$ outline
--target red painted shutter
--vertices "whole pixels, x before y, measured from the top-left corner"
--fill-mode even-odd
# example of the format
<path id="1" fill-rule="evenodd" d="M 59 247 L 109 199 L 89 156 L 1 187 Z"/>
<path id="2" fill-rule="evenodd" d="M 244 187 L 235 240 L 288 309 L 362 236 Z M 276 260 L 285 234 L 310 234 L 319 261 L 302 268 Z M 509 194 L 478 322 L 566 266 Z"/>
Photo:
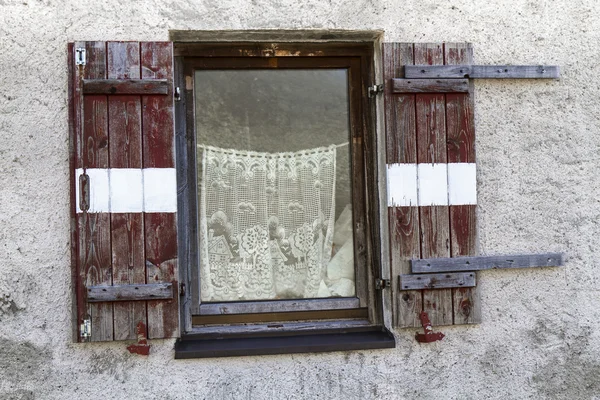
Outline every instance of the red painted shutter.
<path id="1" fill-rule="evenodd" d="M 177 236 L 176 231 L 176 197 L 172 84 L 173 80 L 172 43 L 116 42 L 77 42 L 69 45 L 70 129 L 71 163 L 72 262 L 76 336 L 78 341 L 82 341 L 82 323 L 90 321 L 91 335 L 87 340 L 102 341 L 137 339 L 136 326 L 141 322 L 146 324 L 148 339 L 178 336 Z M 80 49 L 85 49 L 85 65 L 74 65 Z M 88 203 L 85 191 L 89 192 L 89 209 L 82 203 Z"/>
<path id="2" fill-rule="evenodd" d="M 447 164 L 446 169 L 450 172 L 450 164 L 475 163 L 473 105 L 473 95 L 472 84 L 468 93 L 392 93 L 392 78 L 403 78 L 403 65 L 472 64 L 472 47 L 465 44 L 429 44 L 385 43 L 383 47 L 385 91 L 385 112 L 387 155 L 388 167 L 396 164 L 402 166 L 411 165 L 420 172 L 420 165 Z M 420 327 L 419 314 L 426 310 L 433 325 L 447 325 L 479 322 L 479 301 L 474 289 L 448 289 L 400 291 L 397 282 L 398 274 L 411 274 L 409 262 L 411 258 L 453 257 L 476 254 L 476 204 L 425 205 L 414 203 L 406 204 L 389 204 L 390 251 L 392 274 L 396 282 L 393 286 L 394 312 L 394 325 L 401 327 Z"/>

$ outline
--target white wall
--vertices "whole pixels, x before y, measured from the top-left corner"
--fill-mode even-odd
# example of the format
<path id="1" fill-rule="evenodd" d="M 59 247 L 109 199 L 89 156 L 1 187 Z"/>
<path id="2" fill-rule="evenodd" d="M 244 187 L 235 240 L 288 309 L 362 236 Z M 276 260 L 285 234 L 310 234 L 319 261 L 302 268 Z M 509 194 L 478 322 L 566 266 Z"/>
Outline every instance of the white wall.
<path id="1" fill-rule="evenodd" d="M 600 398 L 600 270 L 598 264 L 600 205 L 600 114 L 597 102 L 600 97 L 600 4 L 595 0 L 391 0 L 383 1 L 243 0 L 130 1 L 0 0 L 0 399 L 206 398 L 211 399 L 330 398 L 335 399 L 464 398 Z M 445 340 L 422 346 L 414 341 L 414 330 L 396 330 L 397 349 L 388 350 L 177 361 L 173 359 L 173 341 L 153 341 L 149 358 L 128 354 L 124 344 L 71 344 L 66 42 L 77 40 L 168 40 L 168 29 L 268 29 L 384 29 L 386 41 L 466 41 L 474 43 L 476 63 L 555 64 L 562 66 L 561 81 L 476 81 L 476 125 L 479 203 L 480 247 L 482 254 L 563 251 L 567 254 L 566 268 L 494 271 L 480 273 L 483 323 L 479 326 L 444 328 Z"/>

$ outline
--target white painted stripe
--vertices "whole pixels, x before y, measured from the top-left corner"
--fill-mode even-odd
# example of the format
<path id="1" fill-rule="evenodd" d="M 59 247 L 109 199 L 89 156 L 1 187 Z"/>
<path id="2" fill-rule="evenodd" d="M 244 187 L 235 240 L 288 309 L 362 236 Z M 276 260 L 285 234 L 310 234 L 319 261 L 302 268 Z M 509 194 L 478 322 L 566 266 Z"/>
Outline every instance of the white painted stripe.
<path id="1" fill-rule="evenodd" d="M 143 209 L 143 200 L 144 188 L 141 169 L 118 169 L 109 169 L 110 203 L 110 212 L 117 213 L 125 213 L 138 212 Z"/>
<path id="2" fill-rule="evenodd" d="M 177 212 L 177 197 L 176 172 L 176 168 L 149 168 L 143 170 L 144 192 L 144 208 L 145 212 Z"/>
<path id="3" fill-rule="evenodd" d="M 448 189 L 447 164 L 433 164 L 426 163 L 422 164 L 418 164 L 418 202 L 419 206 L 448 205 Z"/>
<path id="4" fill-rule="evenodd" d="M 417 206 L 417 168 L 416 164 L 393 164 L 388 166 L 387 175 L 388 203 L 389 206 Z"/>
<path id="5" fill-rule="evenodd" d="M 387 174 L 388 206 L 433 206 L 462 205 L 477 204 L 476 187 L 476 167 L 474 163 L 426 164 L 408 164 L 394 164 L 388 165 Z"/>
<path id="6" fill-rule="evenodd" d="M 171 213 L 177 211 L 176 174 L 175 168 L 122 169 L 94 169 L 86 169 L 89 178 L 90 186 L 90 207 L 88 212 L 93 213 L 107 212 L 118 213 L 127 213 L 144 212 L 153 213 L 158 212 Z M 80 191 L 79 184 L 79 178 L 83 173 L 83 169 L 77 169 L 75 179 L 77 212 L 81 214 L 79 195 Z"/>
<path id="7" fill-rule="evenodd" d="M 448 168 L 449 203 L 449 205 L 472 205 L 477 204 L 476 163 L 449 163 Z"/>

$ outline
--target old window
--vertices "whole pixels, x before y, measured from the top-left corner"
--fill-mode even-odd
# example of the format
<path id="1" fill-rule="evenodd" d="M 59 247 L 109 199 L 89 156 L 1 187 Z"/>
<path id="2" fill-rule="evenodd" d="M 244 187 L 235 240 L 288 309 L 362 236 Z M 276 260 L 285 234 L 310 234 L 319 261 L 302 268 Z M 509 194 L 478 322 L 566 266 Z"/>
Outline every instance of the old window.
<path id="1" fill-rule="evenodd" d="M 374 238 L 378 222 L 374 182 L 377 155 L 374 150 L 375 136 L 372 115 L 373 105 L 366 88 L 372 80 L 373 45 L 359 44 L 255 44 L 176 44 L 175 61 L 181 92 L 176 108 L 176 129 L 185 139 L 178 148 L 179 174 L 188 184 L 180 196 L 179 227 L 187 252 L 179 257 L 185 264 L 190 289 L 183 304 L 187 333 L 196 339 L 208 333 L 243 333 L 251 323 L 257 332 L 290 331 L 312 327 L 317 331 L 335 326 L 362 330 L 381 326 L 381 309 L 378 305 L 374 282 L 378 275 L 378 243 Z"/>

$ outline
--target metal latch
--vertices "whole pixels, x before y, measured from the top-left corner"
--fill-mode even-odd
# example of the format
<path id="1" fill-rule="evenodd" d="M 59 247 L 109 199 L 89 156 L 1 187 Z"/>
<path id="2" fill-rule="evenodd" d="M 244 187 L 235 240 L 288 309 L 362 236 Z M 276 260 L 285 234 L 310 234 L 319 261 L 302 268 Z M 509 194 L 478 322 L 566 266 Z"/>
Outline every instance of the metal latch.
<path id="1" fill-rule="evenodd" d="M 391 287 L 390 286 L 390 279 L 376 279 L 375 284 L 376 289 L 379 290 L 380 290 Z"/>
<path id="2" fill-rule="evenodd" d="M 440 332 L 434 332 L 430 321 L 427 313 L 423 311 L 419 316 L 422 326 L 424 330 L 424 333 L 416 333 L 415 338 L 418 342 L 423 343 L 429 343 L 442 340 L 446 336 Z"/>
<path id="3" fill-rule="evenodd" d="M 91 320 L 88 316 L 87 318 L 83 320 L 81 325 L 80 326 L 80 336 L 83 340 L 84 341 L 88 341 L 90 340 L 92 335 L 91 332 Z"/>
<path id="4" fill-rule="evenodd" d="M 85 48 L 78 48 L 76 49 L 75 50 L 75 64 L 78 65 L 86 65 L 86 52 Z"/>
<path id="5" fill-rule="evenodd" d="M 371 98 L 375 97 L 378 94 L 383 93 L 383 84 L 375 84 L 377 85 L 369 86 L 368 89 L 368 97 Z"/>
<path id="6" fill-rule="evenodd" d="M 89 210 L 90 204 L 90 192 L 89 179 L 89 175 L 83 173 L 79 178 L 79 206 L 80 210 L 84 212 Z"/>

